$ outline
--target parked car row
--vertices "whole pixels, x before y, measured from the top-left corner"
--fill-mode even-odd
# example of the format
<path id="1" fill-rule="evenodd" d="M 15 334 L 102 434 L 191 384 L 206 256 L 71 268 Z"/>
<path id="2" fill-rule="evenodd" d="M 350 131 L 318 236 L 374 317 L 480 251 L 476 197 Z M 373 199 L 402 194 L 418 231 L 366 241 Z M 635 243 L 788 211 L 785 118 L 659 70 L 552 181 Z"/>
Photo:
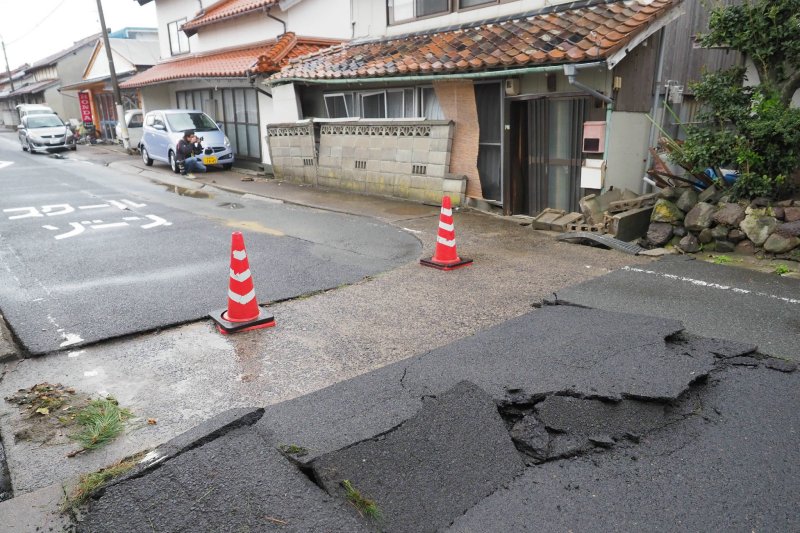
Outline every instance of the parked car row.
<path id="1" fill-rule="evenodd" d="M 233 166 L 234 156 L 231 144 L 220 125 L 205 113 L 198 110 L 172 109 L 150 111 L 144 117 L 141 110 L 128 110 L 124 117 L 128 130 L 130 146 L 139 148 L 143 162 L 148 166 L 152 166 L 155 160 L 168 164 L 175 173 L 181 172 L 176 156 L 176 147 L 185 132 L 191 130 L 202 139 L 203 153 L 200 158 L 205 166 L 218 166 L 226 170 Z M 76 150 L 76 138 L 70 126 L 62 121 L 49 107 L 41 105 L 24 105 L 17 108 L 22 122 L 18 127 L 18 135 L 22 149 L 31 153 L 59 149 Z M 117 124 L 116 137 L 121 142 L 121 125 Z"/>

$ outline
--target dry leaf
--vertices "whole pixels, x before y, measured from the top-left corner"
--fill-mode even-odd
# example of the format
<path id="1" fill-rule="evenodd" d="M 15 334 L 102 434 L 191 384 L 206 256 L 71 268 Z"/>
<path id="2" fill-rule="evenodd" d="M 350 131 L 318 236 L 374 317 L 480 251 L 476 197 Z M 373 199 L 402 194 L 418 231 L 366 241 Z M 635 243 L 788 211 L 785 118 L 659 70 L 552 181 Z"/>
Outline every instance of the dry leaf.
<path id="1" fill-rule="evenodd" d="M 149 425 L 153 425 L 157 424 L 157 420 L 153 418 L 150 418 L 146 420 Z"/>
<path id="2" fill-rule="evenodd" d="M 36 409 L 36 413 L 38 413 L 44 415 L 49 415 L 49 409 L 45 407 L 40 408 Z"/>

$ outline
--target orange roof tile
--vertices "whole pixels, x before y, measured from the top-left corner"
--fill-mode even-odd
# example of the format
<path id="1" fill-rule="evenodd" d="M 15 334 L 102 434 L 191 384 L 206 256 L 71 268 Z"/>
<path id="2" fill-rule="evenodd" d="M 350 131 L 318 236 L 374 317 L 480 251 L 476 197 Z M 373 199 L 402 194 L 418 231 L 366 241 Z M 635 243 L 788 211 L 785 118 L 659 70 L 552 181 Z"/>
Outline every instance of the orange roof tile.
<path id="1" fill-rule="evenodd" d="M 270 79 L 302 79 L 363 78 L 438 72 L 464 72 L 503 68 L 510 64 L 519 67 L 546 64 L 578 63 L 608 58 L 683 0 L 585 0 L 555 6 L 502 19 L 378 40 L 355 42 L 323 50 L 304 58 L 292 60 Z"/>
<path id="2" fill-rule="evenodd" d="M 257 44 L 210 53 L 185 56 L 164 61 L 134 76 L 119 85 L 124 88 L 132 88 L 158 84 L 172 80 L 197 78 L 245 77 L 248 70 L 255 74 L 277 72 L 291 59 L 307 55 L 341 42 L 332 40 L 298 37 L 293 33 L 287 33 L 275 40 L 265 41 Z"/>
<path id="3" fill-rule="evenodd" d="M 198 28 L 220 22 L 243 15 L 259 9 L 265 9 L 278 4 L 279 0 L 221 0 L 207 7 L 182 26 L 183 31 L 190 36 L 196 33 Z"/>

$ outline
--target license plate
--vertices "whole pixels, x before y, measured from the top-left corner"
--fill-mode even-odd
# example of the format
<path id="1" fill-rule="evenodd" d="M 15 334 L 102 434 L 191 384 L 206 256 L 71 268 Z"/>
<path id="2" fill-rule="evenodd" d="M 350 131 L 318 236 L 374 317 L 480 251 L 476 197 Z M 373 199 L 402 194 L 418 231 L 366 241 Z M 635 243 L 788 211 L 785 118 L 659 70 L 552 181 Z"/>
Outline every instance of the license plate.
<path id="1" fill-rule="evenodd" d="M 217 163 L 217 157 L 215 156 L 207 156 L 202 158 L 202 162 L 206 165 L 215 164 Z"/>
<path id="2" fill-rule="evenodd" d="M 56 139 L 51 139 L 50 138 L 49 143 L 53 145 L 58 144 L 60 144 L 60 141 Z"/>

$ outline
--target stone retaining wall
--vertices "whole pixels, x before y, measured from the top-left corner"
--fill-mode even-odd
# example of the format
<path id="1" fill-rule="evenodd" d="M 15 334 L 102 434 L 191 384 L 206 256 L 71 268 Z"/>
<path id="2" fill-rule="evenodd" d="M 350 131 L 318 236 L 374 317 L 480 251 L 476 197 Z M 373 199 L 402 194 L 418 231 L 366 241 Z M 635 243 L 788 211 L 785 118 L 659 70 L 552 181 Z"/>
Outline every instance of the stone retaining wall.
<path id="1" fill-rule="evenodd" d="M 800 259 L 800 200 L 771 201 L 765 198 L 758 198 L 750 202 L 733 202 L 722 192 L 712 187 L 698 194 L 690 188 L 675 189 L 671 188 L 661 190 L 659 199 L 654 207 L 645 244 L 654 247 L 671 244 L 687 254 L 701 251 L 756 253 L 763 252 Z"/>
<path id="2" fill-rule="evenodd" d="M 453 205 L 463 205 L 466 186 L 466 178 L 449 174 L 453 132 L 453 123 L 449 121 L 376 121 L 359 120 L 346 122 L 306 121 L 294 124 L 278 124 L 266 126 L 275 177 L 290 181 L 370 194 L 396 197 L 420 202 L 439 203 L 444 195 L 450 195 Z"/>

